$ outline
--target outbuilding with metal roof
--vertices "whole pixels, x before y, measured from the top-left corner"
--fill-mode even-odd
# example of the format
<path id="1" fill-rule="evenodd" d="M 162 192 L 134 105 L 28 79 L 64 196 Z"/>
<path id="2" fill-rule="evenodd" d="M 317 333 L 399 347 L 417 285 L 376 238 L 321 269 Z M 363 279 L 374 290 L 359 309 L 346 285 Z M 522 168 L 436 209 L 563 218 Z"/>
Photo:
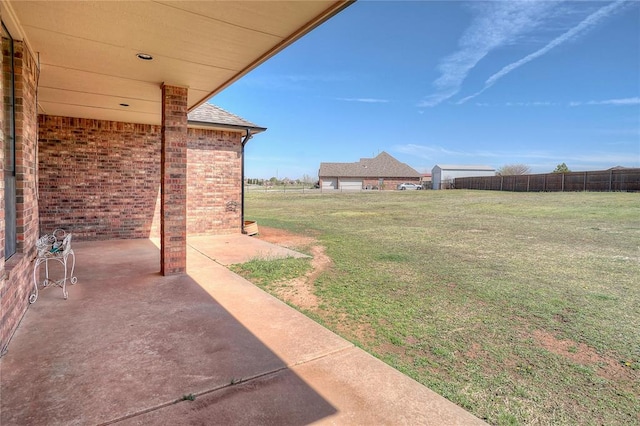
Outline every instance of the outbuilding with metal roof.
<path id="1" fill-rule="evenodd" d="M 489 176 L 495 176 L 496 171 L 493 167 L 482 165 L 435 165 L 432 170 L 432 189 L 448 189 L 452 187 L 453 181 L 455 178 L 466 177 Z"/>

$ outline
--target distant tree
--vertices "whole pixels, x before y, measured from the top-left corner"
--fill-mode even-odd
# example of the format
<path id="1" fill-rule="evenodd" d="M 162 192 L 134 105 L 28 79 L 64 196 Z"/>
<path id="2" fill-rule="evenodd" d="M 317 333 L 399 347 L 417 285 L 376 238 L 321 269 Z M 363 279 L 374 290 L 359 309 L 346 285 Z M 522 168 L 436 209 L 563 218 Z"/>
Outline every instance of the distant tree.
<path id="1" fill-rule="evenodd" d="M 306 174 L 304 174 L 302 178 L 302 182 L 306 184 L 310 184 L 315 182 L 317 179 L 312 178 L 310 175 Z"/>
<path id="2" fill-rule="evenodd" d="M 531 168 L 524 164 L 508 164 L 499 168 L 497 171 L 498 174 L 503 176 L 512 175 L 522 175 L 531 173 Z"/>
<path id="3" fill-rule="evenodd" d="M 271 177 L 269 180 L 271 184 L 271 185 L 275 185 L 278 184 L 278 178 L 276 177 Z"/>
<path id="4" fill-rule="evenodd" d="M 567 173 L 572 172 L 564 162 L 562 163 L 557 165 L 553 173 Z"/>

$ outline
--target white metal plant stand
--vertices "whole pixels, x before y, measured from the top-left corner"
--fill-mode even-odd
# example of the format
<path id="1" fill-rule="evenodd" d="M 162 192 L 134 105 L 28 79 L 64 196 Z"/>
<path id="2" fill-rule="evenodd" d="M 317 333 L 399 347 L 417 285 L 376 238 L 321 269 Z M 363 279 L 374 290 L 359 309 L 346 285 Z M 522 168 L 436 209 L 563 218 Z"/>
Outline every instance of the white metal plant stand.
<path id="1" fill-rule="evenodd" d="M 74 276 L 75 262 L 75 255 L 71 247 L 71 241 L 72 233 L 67 233 L 61 229 L 56 229 L 53 233 L 42 236 L 36 243 L 37 254 L 35 262 L 33 275 L 34 283 L 34 291 L 29 298 L 29 303 L 34 303 L 38 297 L 38 279 L 39 267 L 43 262 L 45 265 L 45 277 L 42 286 L 45 287 L 54 285 L 62 287 L 64 300 L 68 298 L 68 293 L 66 289 L 66 283 L 68 279 L 72 285 L 77 283 L 77 277 Z M 51 280 L 49 276 L 49 260 L 54 260 L 59 262 L 63 265 L 64 271 L 64 278 L 57 280 Z M 69 254 L 72 259 L 70 276 L 67 273 L 67 267 Z"/>

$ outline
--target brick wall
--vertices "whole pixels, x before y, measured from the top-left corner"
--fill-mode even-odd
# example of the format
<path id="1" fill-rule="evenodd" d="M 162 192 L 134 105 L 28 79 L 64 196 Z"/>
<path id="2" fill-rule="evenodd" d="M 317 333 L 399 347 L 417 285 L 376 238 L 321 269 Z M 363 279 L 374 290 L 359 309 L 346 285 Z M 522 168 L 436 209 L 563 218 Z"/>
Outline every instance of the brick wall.
<path id="1" fill-rule="evenodd" d="M 6 102 L 4 77 L 8 67 L 6 46 L 8 42 L 2 33 L 2 50 L 0 53 L 0 69 L 2 72 L 2 78 L 0 78 L 0 89 L 3 99 L 0 103 L 0 147 L 0 168 L 2 171 L 0 182 L 0 288 L 0 357 L 9 342 L 18 322 L 10 316 L 4 316 L 9 311 L 5 311 L 6 300 L 10 299 L 7 295 L 10 285 L 5 268 L 5 186 L 4 182 L 5 162 L 5 135 L 4 131 L 5 125 L 5 113 L 7 106 Z M 19 305 L 8 309 L 14 309 L 18 310 L 21 308 Z M 22 307 L 22 311 L 26 308 Z"/>
<path id="2" fill-rule="evenodd" d="M 15 74 L 21 78 L 16 78 L 16 106 L 15 117 L 16 133 L 17 221 L 18 251 L 31 254 L 35 253 L 35 242 L 39 236 L 38 223 L 38 209 L 36 188 L 37 180 L 37 112 L 36 98 L 38 73 L 37 64 L 33 56 L 27 51 L 23 51 L 23 44 L 18 42 L 15 51 Z"/>
<path id="3" fill-rule="evenodd" d="M 131 239 L 158 236 L 157 215 L 159 211 L 158 199 L 160 188 L 160 126 L 64 117 L 39 115 L 39 201 L 41 224 L 41 233 L 49 233 L 59 227 L 74 234 L 74 239 L 82 240 Z"/>
<path id="4" fill-rule="evenodd" d="M 0 69 L 2 77 L 0 80 L 0 94 L 2 94 L 2 102 L 0 102 L 0 148 L 0 169 L 3 177 L 0 181 L 0 304 L 4 298 L 2 297 L 6 287 L 5 272 L 5 185 L 4 181 L 5 163 L 5 114 L 7 107 L 7 98 L 5 95 L 5 75 L 11 71 L 6 57 L 8 54 L 7 46 L 10 40 L 4 35 L 4 29 L 2 29 L 2 40 L 0 55 Z M 0 311 L 0 339 L 0 351 L 5 345 L 4 337 L 4 319 L 2 319 L 2 311 Z"/>
<path id="5" fill-rule="evenodd" d="M 187 186 L 186 172 L 187 162 L 187 100 L 188 88 L 182 87 L 162 85 L 162 132 L 161 155 L 161 179 L 162 183 L 161 200 L 161 273 L 165 275 L 180 274 L 186 272 L 186 208 Z"/>
<path id="6" fill-rule="evenodd" d="M 237 233 L 241 232 L 241 145 L 242 133 L 237 132 L 195 129 L 189 129 L 188 138 L 188 162 L 187 172 L 189 187 L 187 198 L 187 227 L 189 235 L 207 235 Z"/>
<path id="7" fill-rule="evenodd" d="M 59 226 L 73 233 L 76 240 L 97 240 L 160 237 L 159 217 L 160 163 L 160 126 L 41 115 L 39 119 L 39 186 L 41 233 L 47 233 Z M 187 234 L 192 235 L 210 235 L 240 232 L 241 132 L 189 129 L 187 145 Z"/>
<path id="8" fill-rule="evenodd" d="M 0 284 L 0 354 L 5 349 L 27 308 L 29 295 L 33 289 L 32 272 L 32 260 L 35 254 L 35 242 L 38 236 L 38 214 L 36 194 L 37 169 L 36 164 L 37 136 L 37 126 L 36 88 L 39 70 L 33 56 L 21 42 L 14 42 L 15 103 L 16 163 L 16 210 L 17 252 L 3 264 L 2 277 Z M 2 247 L 4 255 L 4 210 L 2 211 L 3 225 L 0 230 L 3 242 Z M 3 50 L 3 65 L 7 64 L 5 54 Z M 2 110 L 3 114 L 6 107 L 3 102 Z M 4 133 L 2 140 L 4 146 Z"/>

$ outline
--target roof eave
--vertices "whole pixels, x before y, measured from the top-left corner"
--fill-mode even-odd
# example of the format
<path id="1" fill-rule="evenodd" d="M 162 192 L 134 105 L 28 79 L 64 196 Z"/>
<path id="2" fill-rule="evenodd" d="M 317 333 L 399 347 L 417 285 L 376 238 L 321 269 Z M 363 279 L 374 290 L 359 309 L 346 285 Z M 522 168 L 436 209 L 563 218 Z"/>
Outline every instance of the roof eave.
<path id="1" fill-rule="evenodd" d="M 357 0 L 338 0 L 322 13 L 317 16 L 312 20 L 308 22 L 261 56 L 249 64 L 232 77 L 206 96 L 202 98 L 191 107 L 189 111 L 193 110 L 204 103 L 241 78 L 270 58 L 305 35 L 355 2 Z"/>
<path id="2" fill-rule="evenodd" d="M 211 130 L 230 130 L 243 131 L 250 130 L 252 134 L 257 134 L 263 132 L 267 130 L 267 128 L 261 127 L 247 126 L 226 124 L 222 123 L 213 123 L 203 122 L 188 120 L 187 124 L 189 128 L 193 128 Z"/>

